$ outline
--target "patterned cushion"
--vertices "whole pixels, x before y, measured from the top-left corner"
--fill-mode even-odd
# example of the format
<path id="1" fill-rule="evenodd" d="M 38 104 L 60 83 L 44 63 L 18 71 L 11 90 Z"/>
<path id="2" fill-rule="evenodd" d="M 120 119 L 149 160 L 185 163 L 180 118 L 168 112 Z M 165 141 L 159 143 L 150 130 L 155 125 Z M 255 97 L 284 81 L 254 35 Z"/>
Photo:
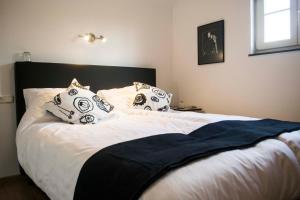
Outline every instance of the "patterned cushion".
<path id="1" fill-rule="evenodd" d="M 133 103 L 133 107 L 137 109 L 151 110 L 156 111 L 162 111 L 166 112 L 170 109 L 170 105 L 172 97 L 172 93 L 168 93 L 161 89 L 143 83 L 135 82 L 134 83 L 134 84 L 136 88 L 136 93 L 135 98 Z"/>
<path id="2" fill-rule="evenodd" d="M 81 86 L 75 78 L 69 87 L 65 90 L 55 96 L 52 101 L 46 103 L 45 106 L 46 110 L 50 112 L 64 121 L 76 124 L 87 124 L 91 123 L 94 124 L 98 122 L 98 120 L 104 119 L 113 108 L 113 106 L 107 102 L 85 87 Z"/>

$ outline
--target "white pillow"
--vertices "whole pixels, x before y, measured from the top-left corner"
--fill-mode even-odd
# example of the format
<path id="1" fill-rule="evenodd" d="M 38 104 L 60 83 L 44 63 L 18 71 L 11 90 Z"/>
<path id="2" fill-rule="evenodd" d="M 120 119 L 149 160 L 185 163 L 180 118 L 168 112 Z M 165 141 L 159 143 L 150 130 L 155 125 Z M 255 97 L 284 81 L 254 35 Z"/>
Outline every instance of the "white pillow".
<path id="1" fill-rule="evenodd" d="M 29 88 L 27 89 L 23 89 L 23 94 L 25 102 L 26 108 L 26 110 L 33 106 L 35 107 L 39 107 L 43 106 L 45 102 L 51 101 L 55 95 L 61 92 L 67 88 Z M 73 79 L 71 83 L 72 84 L 76 84 L 77 81 L 77 83 L 79 82 L 75 79 Z M 84 88 L 88 89 L 91 87 L 89 86 L 84 86 Z"/>
<path id="2" fill-rule="evenodd" d="M 140 109 L 157 111 L 161 111 L 165 112 L 169 111 L 172 97 L 172 93 L 168 93 L 161 89 L 143 83 L 135 82 L 134 83 L 134 84 L 136 88 L 136 93 L 135 98 L 133 102 L 133 108 Z"/>
<path id="3" fill-rule="evenodd" d="M 99 90 L 97 93 L 97 95 L 114 105 L 114 109 L 117 110 L 124 110 L 128 109 L 132 107 L 132 103 L 134 99 L 136 90 L 135 91 L 135 86 L 126 86 L 128 87 L 110 89 L 106 90 Z"/>
<path id="4" fill-rule="evenodd" d="M 26 107 L 26 112 L 24 115 L 24 117 L 27 113 L 27 115 L 26 119 L 27 123 L 32 122 L 38 120 L 44 122 L 56 121 L 57 119 L 56 117 L 52 115 L 47 112 L 46 111 L 43 106 L 46 102 L 50 101 L 56 94 L 61 92 L 65 90 L 67 88 L 30 88 L 28 89 L 23 89 L 23 93 L 25 101 Z M 22 120 L 23 122 L 23 117 Z"/>
<path id="5" fill-rule="evenodd" d="M 61 92 L 54 96 L 52 101 L 47 102 L 45 105 L 46 110 L 47 110 L 64 121 L 76 124 L 87 124 L 91 123 L 94 124 L 98 122 L 98 120 L 104 119 L 113 108 L 109 103 L 102 99 L 94 93 L 80 85 L 77 81 L 72 81 L 72 82 L 68 89 Z"/>
<path id="6" fill-rule="evenodd" d="M 66 89 L 67 88 L 31 88 L 27 89 L 23 89 L 23 93 L 25 101 L 26 109 L 26 110 L 33 106 L 36 107 L 41 107 L 46 102 L 50 101 L 53 97 L 54 96 L 59 93 Z"/>

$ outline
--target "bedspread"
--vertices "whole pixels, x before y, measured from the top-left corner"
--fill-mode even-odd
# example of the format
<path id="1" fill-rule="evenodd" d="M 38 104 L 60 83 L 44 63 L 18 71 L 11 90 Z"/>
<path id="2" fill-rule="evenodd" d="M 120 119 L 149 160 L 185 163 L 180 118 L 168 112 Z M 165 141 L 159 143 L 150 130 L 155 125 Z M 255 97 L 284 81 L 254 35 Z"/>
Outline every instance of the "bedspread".
<path id="1" fill-rule="evenodd" d="M 52 200 L 65 200 L 72 199 L 77 179 L 81 168 L 88 158 L 101 149 L 113 144 L 143 137 L 167 133 L 180 133 L 187 134 L 206 124 L 223 120 L 250 120 L 254 118 L 186 112 L 163 113 L 135 110 L 124 112 L 114 112 L 106 119 L 95 125 L 73 125 L 53 120 L 49 120 L 47 116 L 38 113 L 33 109 L 28 109 L 25 114 L 18 128 L 17 135 L 17 146 L 19 162 L 25 171 L 33 180 Z M 269 200 L 280 199 L 292 199 L 300 196 L 300 184 L 299 145 L 298 141 L 300 133 L 298 132 L 282 134 L 278 139 L 269 139 L 259 143 L 254 147 L 242 150 L 236 150 L 225 152 L 203 159 L 198 160 L 188 165 L 170 172 L 152 185 L 141 196 L 141 200 L 160 199 L 220 199 L 224 200 L 245 199 Z M 295 143 L 294 137 L 298 138 Z"/>

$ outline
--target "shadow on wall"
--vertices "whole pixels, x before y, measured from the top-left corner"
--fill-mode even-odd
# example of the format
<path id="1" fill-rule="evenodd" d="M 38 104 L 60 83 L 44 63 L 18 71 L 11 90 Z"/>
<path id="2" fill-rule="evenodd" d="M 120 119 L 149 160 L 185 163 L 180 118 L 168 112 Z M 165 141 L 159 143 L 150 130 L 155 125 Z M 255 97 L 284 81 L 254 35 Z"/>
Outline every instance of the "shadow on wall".
<path id="1" fill-rule="evenodd" d="M 0 177 L 11 175 L 19 173 L 18 170 L 18 166 L 16 148 L 15 137 L 16 129 L 15 108 L 15 104 L 13 103 L 11 104 L 0 104 L 0 135 Z M 13 68 L 14 64 L 6 64 L 4 65 L 0 65 L 0 96 L 14 96 L 14 72 Z"/>
<path id="2" fill-rule="evenodd" d="M 14 93 L 14 64 L 7 64 L 3 65 L 0 65 L 0 95 L 13 95 Z"/>

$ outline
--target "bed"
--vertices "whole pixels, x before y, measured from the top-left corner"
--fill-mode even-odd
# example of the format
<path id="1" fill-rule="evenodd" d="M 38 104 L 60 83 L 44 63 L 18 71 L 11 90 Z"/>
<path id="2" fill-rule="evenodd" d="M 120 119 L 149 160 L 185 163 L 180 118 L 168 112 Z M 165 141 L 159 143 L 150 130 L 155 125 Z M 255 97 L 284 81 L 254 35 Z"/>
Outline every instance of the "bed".
<path id="1" fill-rule="evenodd" d="M 34 109 L 28 109 L 25 113 L 25 105 L 22 90 L 26 88 L 44 88 L 65 87 L 68 81 L 75 77 L 83 83 L 91 86 L 92 90 L 123 87 L 129 85 L 134 81 L 140 81 L 152 85 L 156 84 L 154 69 L 122 67 L 69 65 L 65 64 L 20 62 L 15 65 L 16 106 L 18 126 L 17 137 L 18 160 L 25 173 L 52 199 L 73 199 L 76 182 L 81 168 L 86 160 L 99 150 L 111 145 L 126 141 L 153 135 L 169 133 L 180 133 L 187 134 L 196 129 L 207 124 L 224 120 L 256 120 L 249 117 L 207 114 L 188 112 L 171 112 L 163 113 L 140 110 L 115 111 L 109 118 L 94 126 L 71 125 L 54 120 Z M 210 157 L 198 160 L 170 172 L 153 184 L 139 198 L 144 200 L 153 199 L 273 199 L 296 199 L 300 197 L 300 131 L 289 133 L 284 133 L 276 139 L 269 139 L 259 143 L 253 147 L 241 150 L 223 152 Z"/>

